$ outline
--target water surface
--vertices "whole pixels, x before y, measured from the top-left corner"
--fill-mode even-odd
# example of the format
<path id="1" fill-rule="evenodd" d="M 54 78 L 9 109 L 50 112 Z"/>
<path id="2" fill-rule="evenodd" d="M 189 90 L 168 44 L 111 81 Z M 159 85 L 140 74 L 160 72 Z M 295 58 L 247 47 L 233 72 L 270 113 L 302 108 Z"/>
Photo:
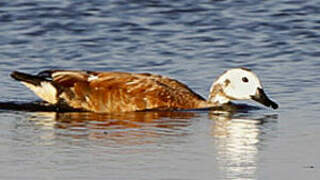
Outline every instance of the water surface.
<path id="1" fill-rule="evenodd" d="M 80 69 L 106 71 L 148 72 L 169 76 L 185 83 L 195 91 L 206 97 L 213 80 L 226 69 L 241 66 L 250 68 L 258 74 L 268 95 L 280 104 L 280 108 L 275 111 L 266 108 L 238 113 L 219 113 L 207 111 L 175 112 L 146 112 L 109 115 L 100 115 L 89 113 L 62 113 L 48 112 L 0 111 L 0 179 L 185 179 L 292 179 L 319 179 L 320 175 L 319 151 L 320 147 L 319 97 L 320 41 L 320 7 L 318 1 L 281 0 L 277 1 L 240 0 L 211 1 L 213 0 L 187 1 L 104 1 L 70 0 L 62 1 L 18 0 L 14 1 L 2 0 L 0 4 L 0 93 L 0 102 L 31 102 L 40 100 L 24 87 L 9 77 L 10 72 L 16 70 L 34 73 L 47 69 Z M 261 106 L 252 102 L 244 102 L 252 105 Z"/>

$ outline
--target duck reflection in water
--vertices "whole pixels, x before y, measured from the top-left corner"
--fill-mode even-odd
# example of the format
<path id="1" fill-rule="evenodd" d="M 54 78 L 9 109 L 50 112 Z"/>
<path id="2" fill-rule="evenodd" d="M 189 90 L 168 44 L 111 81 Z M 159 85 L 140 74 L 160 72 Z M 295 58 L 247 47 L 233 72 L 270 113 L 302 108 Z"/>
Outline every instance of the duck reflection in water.
<path id="1" fill-rule="evenodd" d="M 252 113 L 249 111 L 258 109 L 254 107 L 242 105 L 236 106 L 224 106 L 219 109 L 214 109 L 199 111 L 189 111 L 185 112 L 173 111 L 130 112 L 126 113 L 110 114 L 87 112 L 54 112 L 55 109 L 47 109 L 51 107 L 45 107 L 44 112 L 31 112 L 29 118 L 30 122 L 38 128 L 49 130 L 41 134 L 41 139 L 47 143 L 51 143 L 56 139 L 67 137 L 71 137 L 73 143 L 75 143 L 74 139 L 82 139 L 97 140 L 105 146 L 111 147 L 128 146 L 145 147 L 139 145 L 148 144 L 153 144 L 158 142 L 173 143 L 180 143 L 187 138 L 180 137 L 192 135 L 195 132 L 191 125 L 198 119 L 207 118 L 212 119 L 209 129 L 209 133 L 212 137 L 213 144 L 215 153 L 214 154 L 222 173 L 223 179 L 256 179 L 257 175 L 258 157 L 262 142 L 268 139 L 269 133 L 273 131 L 277 117 L 276 115 L 265 115 L 258 112 Z M 35 104 L 29 106 L 39 110 L 42 106 L 37 107 Z M 138 152 L 146 151 L 139 148 Z M 49 110 L 54 110 L 51 112 L 45 112 Z M 240 111 L 236 108 L 240 106 Z M 128 152 L 122 149 L 126 153 Z"/>
<path id="2" fill-rule="evenodd" d="M 188 128 L 192 124 L 192 119 L 200 115 L 192 112 L 170 112 L 160 111 L 158 112 L 134 112 L 114 114 L 107 114 L 87 112 L 34 112 L 29 118 L 33 123 L 46 129 L 50 128 L 55 130 L 55 136 L 70 136 L 74 138 L 104 139 L 111 140 L 119 144 L 130 144 L 134 145 L 147 143 L 151 143 L 156 139 L 163 136 L 168 136 L 177 137 L 186 135 L 190 132 Z"/>
<path id="3" fill-rule="evenodd" d="M 0 103 L 0 107 L 3 109 L 21 111 L 32 111 L 30 118 L 33 123 L 40 125 L 46 128 L 59 129 L 68 130 L 66 131 L 61 131 L 66 135 L 70 135 L 74 137 L 87 135 L 91 138 L 108 138 L 134 135 L 135 136 L 153 136 L 168 135 L 181 136 L 186 134 L 190 128 L 188 128 L 192 123 L 195 118 L 199 118 L 200 116 L 209 112 L 209 116 L 215 120 L 212 126 L 212 135 L 219 138 L 237 135 L 242 131 L 233 131 L 230 128 L 240 123 L 235 123 L 236 119 L 238 113 L 246 114 L 252 110 L 258 110 L 259 108 L 242 104 L 234 105 L 230 104 L 215 108 L 186 111 L 156 111 L 138 112 L 116 113 L 109 114 L 105 113 L 83 112 L 71 112 L 67 109 L 58 109 L 54 106 L 49 106 L 41 102 L 23 103 L 8 102 L 4 103 Z M 257 122 L 261 123 L 263 120 L 259 121 L 255 120 L 247 120 L 252 124 L 253 128 L 252 131 L 256 131 Z"/>
<path id="4" fill-rule="evenodd" d="M 223 179 L 257 179 L 258 154 L 263 140 L 265 140 L 268 133 L 275 123 L 276 115 L 263 115 L 259 117 L 250 117 L 250 113 L 233 114 L 219 111 L 209 113 L 210 118 L 213 119 L 211 129 L 211 134 L 213 138 L 214 146 L 217 152 L 217 161 L 223 172 Z"/>

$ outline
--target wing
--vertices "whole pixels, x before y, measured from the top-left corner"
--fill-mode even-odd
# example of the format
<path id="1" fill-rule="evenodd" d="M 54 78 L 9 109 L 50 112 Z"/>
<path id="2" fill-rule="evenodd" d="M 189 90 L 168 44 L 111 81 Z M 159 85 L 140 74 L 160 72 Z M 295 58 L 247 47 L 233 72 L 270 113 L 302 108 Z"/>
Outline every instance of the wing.
<path id="1" fill-rule="evenodd" d="M 145 78 L 153 80 L 169 87 L 173 89 L 175 89 L 188 94 L 192 96 L 192 98 L 200 99 L 205 101 L 205 99 L 204 98 L 193 91 L 186 85 L 174 79 L 169 78 L 165 76 L 158 75 L 147 73 L 143 73 L 139 74 L 135 74 L 138 76 L 142 76 L 140 77 Z"/>
<path id="2" fill-rule="evenodd" d="M 45 71 L 40 73 L 39 76 L 50 79 L 56 86 L 60 87 L 58 98 L 73 108 L 78 108 L 96 112 L 113 112 L 138 111 L 152 109 L 186 109 L 197 108 L 205 102 L 204 98 L 195 93 L 185 85 L 175 80 L 159 75 L 116 72 L 101 72 L 79 71 Z"/>

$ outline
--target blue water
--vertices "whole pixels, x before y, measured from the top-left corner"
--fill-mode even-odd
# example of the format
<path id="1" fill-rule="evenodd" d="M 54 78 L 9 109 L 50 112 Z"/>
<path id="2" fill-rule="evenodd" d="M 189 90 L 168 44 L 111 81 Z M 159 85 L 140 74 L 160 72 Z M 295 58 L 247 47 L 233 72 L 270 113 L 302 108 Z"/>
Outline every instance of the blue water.
<path id="1" fill-rule="evenodd" d="M 149 72 L 169 76 L 185 83 L 195 91 L 206 97 L 213 80 L 226 69 L 242 66 L 249 68 L 258 74 L 268 95 L 280 104 L 280 108 L 276 111 L 264 108 L 245 113 L 221 114 L 207 111 L 164 113 L 159 112 L 131 113 L 103 116 L 90 113 L 55 113 L 10 111 L 0 110 L 0 179 L 160 179 L 184 179 L 320 179 L 320 137 L 319 133 L 320 125 L 319 117 L 320 103 L 319 88 L 320 74 L 320 3 L 316 0 L 284 0 L 272 1 L 250 0 L 200 0 L 168 1 L 154 0 L 150 1 L 54 0 L 1 0 L 0 5 L 0 102 L 29 102 L 39 100 L 35 95 L 20 84 L 9 77 L 10 72 L 16 70 L 34 73 L 47 69 L 81 69 L 103 71 Z M 261 106 L 253 102 L 248 103 L 252 105 Z"/>

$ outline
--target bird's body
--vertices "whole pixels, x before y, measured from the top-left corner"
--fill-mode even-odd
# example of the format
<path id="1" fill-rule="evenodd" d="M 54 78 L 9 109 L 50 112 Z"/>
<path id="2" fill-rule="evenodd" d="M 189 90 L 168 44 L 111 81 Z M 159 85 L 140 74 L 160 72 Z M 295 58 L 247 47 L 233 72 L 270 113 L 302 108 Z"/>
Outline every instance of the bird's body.
<path id="1" fill-rule="evenodd" d="M 207 108 L 221 105 L 221 98 L 225 104 L 230 99 L 236 99 L 227 94 L 222 90 L 233 83 L 228 79 L 218 84 L 212 86 L 208 101 L 191 90 L 188 86 L 176 80 L 164 76 L 145 73 L 109 72 L 76 71 L 60 70 L 51 70 L 41 72 L 36 75 L 31 75 L 19 72 L 14 72 L 10 75 L 15 79 L 20 81 L 29 88 L 42 99 L 51 104 L 62 105 L 66 105 L 72 108 L 86 111 L 112 113 L 117 112 L 123 112 L 149 110 L 160 109 L 164 110 L 187 109 Z M 240 71 L 250 71 L 243 69 Z"/>
<path id="2" fill-rule="evenodd" d="M 141 74 L 136 73 L 116 72 L 100 72 L 78 71 L 62 71 L 57 70 L 53 71 L 44 71 L 33 77 L 33 84 L 30 80 L 33 76 L 17 72 L 13 73 L 13 76 L 20 80 L 28 87 L 32 90 L 42 99 L 52 104 L 65 103 L 73 108 L 96 112 L 117 112 L 136 111 L 158 109 L 191 109 L 208 107 L 212 105 L 185 85 L 177 81 L 164 76 L 145 73 Z M 28 78 L 29 82 L 23 81 Z"/>

